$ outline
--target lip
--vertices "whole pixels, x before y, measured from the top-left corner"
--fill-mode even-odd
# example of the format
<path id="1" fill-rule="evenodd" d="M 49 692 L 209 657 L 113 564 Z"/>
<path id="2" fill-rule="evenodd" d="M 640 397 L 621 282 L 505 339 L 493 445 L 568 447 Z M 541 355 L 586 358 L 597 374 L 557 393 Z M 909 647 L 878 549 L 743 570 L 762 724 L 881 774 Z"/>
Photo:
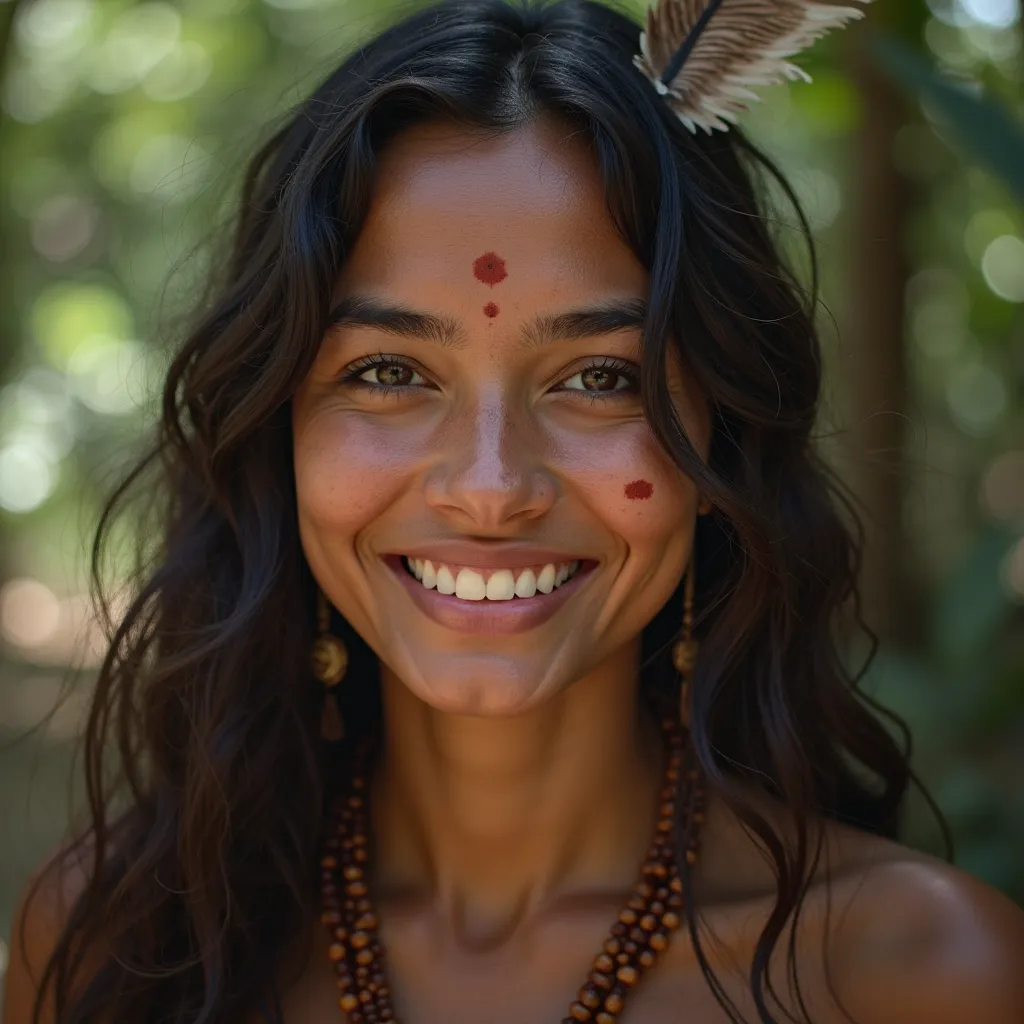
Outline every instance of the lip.
<path id="1" fill-rule="evenodd" d="M 427 589 L 404 568 L 401 555 L 386 555 L 383 560 L 420 610 L 435 622 L 454 631 L 472 634 L 512 635 L 528 631 L 544 623 L 558 612 L 588 578 L 598 563 L 592 559 L 580 559 L 580 567 L 575 575 L 549 594 L 526 598 L 516 598 L 506 601 L 467 601 L 451 595 L 439 594 L 436 589 Z M 482 562 L 478 559 L 472 563 L 482 568 L 494 568 L 510 565 L 507 560 L 491 565 Z M 435 558 L 452 548 L 432 547 Z M 541 549 L 522 550 L 531 560 Z M 502 557 L 508 559 L 510 549 L 502 549 Z M 409 557 L 430 557 L 430 555 L 409 553 Z M 574 560 L 558 554 L 558 561 Z M 546 555 L 552 552 L 539 552 Z"/>

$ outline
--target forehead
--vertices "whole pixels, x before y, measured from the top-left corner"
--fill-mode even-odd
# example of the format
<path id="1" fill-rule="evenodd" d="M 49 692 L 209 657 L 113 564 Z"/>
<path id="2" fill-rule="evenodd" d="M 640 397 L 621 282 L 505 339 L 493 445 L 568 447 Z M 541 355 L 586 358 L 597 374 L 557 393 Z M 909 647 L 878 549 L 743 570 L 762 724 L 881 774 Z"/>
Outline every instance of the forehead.
<path id="1" fill-rule="evenodd" d="M 480 253 L 497 252 L 506 262 L 509 283 L 561 282 L 586 289 L 644 292 L 647 273 L 614 227 L 606 205 L 603 183 L 585 134 L 568 126 L 541 119 L 506 134 L 488 135 L 452 124 L 434 122 L 410 127 L 394 139 L 380 156 L 373 197 L 365 224 L 347 262 L 344 276 L 352 285 L 363 282 L 400 287 L 411 273 L 418 277 L 472 278 L 471 266 Z"/>

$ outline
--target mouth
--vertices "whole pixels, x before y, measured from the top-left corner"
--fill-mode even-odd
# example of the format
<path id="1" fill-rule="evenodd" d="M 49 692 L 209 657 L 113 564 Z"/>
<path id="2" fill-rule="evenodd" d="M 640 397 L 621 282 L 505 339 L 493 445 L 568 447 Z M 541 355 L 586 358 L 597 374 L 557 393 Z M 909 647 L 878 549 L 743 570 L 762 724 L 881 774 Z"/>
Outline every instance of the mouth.
<path id="1" fill-rule="evenodd" d="M 511 634 L 533 629 L 553 617 L 580 588 L 598 564 L 595 560 L 578 559 L 534 565 L 487 569 L 392 554 L 383 559 L 418 608 L 437 623 L 459 632 L 482 634 Z"/>

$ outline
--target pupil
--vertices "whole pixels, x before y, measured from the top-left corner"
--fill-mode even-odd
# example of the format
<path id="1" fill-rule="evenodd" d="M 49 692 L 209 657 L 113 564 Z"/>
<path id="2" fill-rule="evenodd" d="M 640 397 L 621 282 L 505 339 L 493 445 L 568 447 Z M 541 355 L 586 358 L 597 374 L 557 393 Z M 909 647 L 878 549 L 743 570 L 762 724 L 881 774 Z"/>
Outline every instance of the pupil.
<path id="1" fill-rule="evenodd" d="M 378 368 L 378 380 L 383 384 L 389 386 L 408 382 L 406 376 L 409 372 L 408 368 L 400 365 L 390 364 L 382 367 Z"/>
<path id="2" fill-rule="evenodd" d="M 582 379 L 585 385 L 589 388 L 595 390 L 613 390 L 615 381 L 616 374 L 602 369 L 592 369 L 584 372 Z"/>

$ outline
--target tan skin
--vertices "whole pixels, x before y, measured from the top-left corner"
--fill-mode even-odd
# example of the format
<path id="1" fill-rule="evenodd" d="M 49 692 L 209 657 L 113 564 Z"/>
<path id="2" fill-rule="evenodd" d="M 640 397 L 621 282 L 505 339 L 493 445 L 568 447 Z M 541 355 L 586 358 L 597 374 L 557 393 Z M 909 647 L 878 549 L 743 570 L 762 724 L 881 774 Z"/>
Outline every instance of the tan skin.
<path id="1" fill-rule="evenodd" d="M 557 1022 L 561 1019 L 631 886 L 653 829 L 661 761 L 658 732 L 636 708 L 640 632 L 674 591 L 687 565 L 697 515 L 707 511 L 691 481 L 667 459 L 644 424 L 639 397 L 616 376 L 594 376 L 594 362 L 638 361 L 639 328 L 523 346 L 524 330 L 536 317 L 597 302 L 647 297 L 648 276 L 609 221 L 597 172 L 582 143 L 551 122 L 489 140 L 443 124 L 412 128 L 386 150 L 371 214 L 337 284 L 334 300 L 358 293 L 452 319 L 460 332 L 453 346 L 363 326 L 332 327 L 292 406 L 299 522 L 304 553 L 320 586 L 381 658 L 387 747 L 373 786 L 377 902 L 399 1016 L 404 1024 Z M 829 938 L 828 965 L 841 1002 L 859 1024 L 1017 1024 L 1024 1019 L 1024 913 L 999 893 L 946 864 L 893 843 L 829 823 L 825 828 L 831 882 L 821 868 L 805 902 L 797 937 L 802 989 L 815 1024 L 846 1020 L 825 986 L 823 940 Z M 598 567 L 553 617 L 519 635 L 466 635 L 432 621 L 411 600 L 381 557 L 447 539 L 471 540 L 486 548 L 522 541 L 593 557 Z M 755 942 L 773 901 L 775 880 L 762 854 L 712 791 L 695 880 L 706 954 L 741 1014 L 756 1020 L 746 977 Z M 630 997 L 622 1022 L 706 1024 L 728 1020 L 703 980 L 692 946 L 681 931 L 666 956 Z M 318 922 L 312 959 L 281 964 L 300 973 L 284 996 L 288 1024 L 337 1024 L 342 1020 Z M 27 949 L 13 951 L 5 1005 L 7 1024 L 27 1022 L 32 982 L 61 917 L 57 898 L 30 916 Z M 699 451 L 707 456 L 708 407 L 677 366 L 669 377 L 681 417 Z M 382 352 L 402 363 L 363 371 L 361 380 L 405 389 L 385 396 L 337 379 L 355 360 Z M 504 261 L 508 276 L 494 285 L 477 279 L 473 261 L 492 251 Z M 752 795 L 782 835 L 792 834 L 782 806 Z M 771 975 L 788 1009 L 784 936 Z M 647 499 L 627 498 L 625 486 L 641 478 L 653 487 Z M 601 387 L 619 392 L 613 399 L 587 399 Z"/>

